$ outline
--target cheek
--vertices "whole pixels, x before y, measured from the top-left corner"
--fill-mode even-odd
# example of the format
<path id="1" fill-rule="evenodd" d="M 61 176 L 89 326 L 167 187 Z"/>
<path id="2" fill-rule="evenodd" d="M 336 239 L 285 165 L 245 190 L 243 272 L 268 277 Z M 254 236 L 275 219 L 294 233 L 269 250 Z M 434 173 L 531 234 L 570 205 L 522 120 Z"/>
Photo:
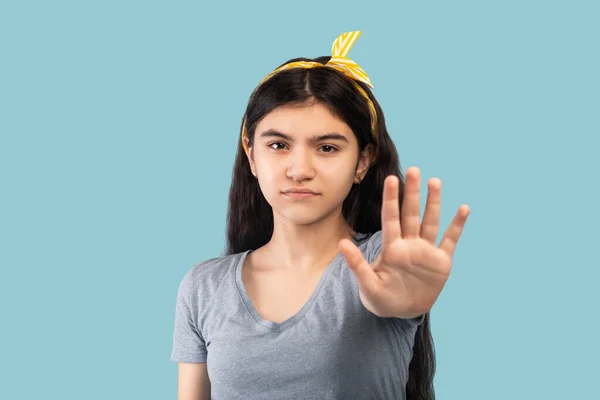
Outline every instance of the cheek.
<path id="1" fill-rule="evenodd" d="M 276 168 L 274 164 L 270 162 L 265 161 L 264 157 L 260 157 L 260 161 L 256 162 L 255 167 L 257 174 L 260 178 L 268 181 L 272 180 L 275 173 Z"/>
<path id="2" fill-rule="evenodd" d="M 355 171 L 353 167 L 348 168 L 348 163 L 345 163 L 334 168 L 328 168 L 322 171 L 321 174 L 325 184 L 329 189 L 331 195 L 337 198 L 341 197 L 344 198 L 348 193 L 352 187 L 355 175 Z"/>
<path id="3" fill-rule="evenodd" d="M 329 181 L 330 181 L 337 185 L 347 183 L 348 181 L 351 183 L 355 175 L 355 171 L 354 166 L 351 161 L 341 160 L 337 161 L 334 163 L 329 163 L 324 165 L 319 171 L 322 176 Z"/>
<path id="4" fill-rule="evenodd" d="M 263 194 L 268 200 L 272 197 L 274 193 L 280 190 L 279 186 L 281 183 L 279 178 L 278 180 L 278 174 L 277 170 L 273 164 L 265 162 L 261 162 L 256 164 L 257 180 L 258 178 L 259 185 Z"/>

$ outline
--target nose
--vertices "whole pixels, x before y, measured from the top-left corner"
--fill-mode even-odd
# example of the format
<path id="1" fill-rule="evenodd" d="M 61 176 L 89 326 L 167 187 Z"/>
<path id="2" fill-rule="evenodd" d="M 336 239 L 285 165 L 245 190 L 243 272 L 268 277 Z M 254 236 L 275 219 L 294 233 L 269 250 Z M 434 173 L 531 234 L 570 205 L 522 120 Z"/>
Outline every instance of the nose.
<path id="1" fill-rule="evenodd" d="M 308 179 L 312 179 L 316 176 L 311 153 L 308 150 L 298 147 L 289 153 L 288 164 L 286 175 L 287 177 L 299 182 Z"/>

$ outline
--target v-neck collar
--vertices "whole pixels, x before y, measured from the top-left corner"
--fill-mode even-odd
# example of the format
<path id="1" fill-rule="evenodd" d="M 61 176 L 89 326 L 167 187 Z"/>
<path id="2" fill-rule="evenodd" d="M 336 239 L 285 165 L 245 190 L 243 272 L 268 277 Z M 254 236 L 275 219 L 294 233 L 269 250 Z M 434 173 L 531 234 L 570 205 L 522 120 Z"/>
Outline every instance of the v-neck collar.
<path id="1" fill-rule="evenodd" d="M 340 264 L 340 260 L 344 259 L 340 251 L 326 268 L 313 292 L 307 301 L 299 311 L 284 321 L 278 323 L 265 319 L 259 314 L 251 300 L 242 280 L 242 269 L 246 258 L 252 250 L 247 250 L 239 254 L 238 261 L 235 267 L 235 282 L 240 296 L 248 312 L 256 323 L 274 332 L 280 332 L 288 328 L 298 322 L 307 312 L 318 297 L 333 269 Z M 351 239 L 356 246 L 362 240 L 369 235 L 365 233 L 358 233 Z"/>

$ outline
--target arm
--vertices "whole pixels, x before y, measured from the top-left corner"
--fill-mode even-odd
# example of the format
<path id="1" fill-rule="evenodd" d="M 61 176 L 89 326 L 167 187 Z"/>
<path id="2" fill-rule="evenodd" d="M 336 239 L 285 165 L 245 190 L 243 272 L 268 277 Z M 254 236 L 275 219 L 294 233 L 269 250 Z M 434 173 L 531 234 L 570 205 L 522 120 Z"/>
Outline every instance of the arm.
<path id="1" fill-rule="evenodd" d="M 207 363 L 188 363 L 180 362 L 178 365 L 178 400 L 210 400 L 210 382 L 207 370 Z"/>

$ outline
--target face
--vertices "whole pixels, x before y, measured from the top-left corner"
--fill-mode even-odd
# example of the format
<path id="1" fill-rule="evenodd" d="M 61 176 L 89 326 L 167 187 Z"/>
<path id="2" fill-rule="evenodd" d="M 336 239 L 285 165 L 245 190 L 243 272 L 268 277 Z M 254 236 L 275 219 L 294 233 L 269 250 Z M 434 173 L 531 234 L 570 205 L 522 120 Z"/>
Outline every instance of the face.
<path id="1" fill-rule="evenodd" d="M 261 189 L 268 203 L 272 206 L 275 218 L 281 217 L 295 224 L 310 224 L 333 215 L 341 215 L 342 204 L 354 183 L 360 183 L 367 171 L 370 161 L 370 146 L 358 155 L 358 143 L 354 134 L 347 124 L 335 116 L 322 104 L 317 103 L 308 105 L 278 108 L 264 117 L 256 127 L 253 144 L 247 154 L 253 174 L 257 177 Z M 299 191 L 310 191 L 303 194 Z"/>

